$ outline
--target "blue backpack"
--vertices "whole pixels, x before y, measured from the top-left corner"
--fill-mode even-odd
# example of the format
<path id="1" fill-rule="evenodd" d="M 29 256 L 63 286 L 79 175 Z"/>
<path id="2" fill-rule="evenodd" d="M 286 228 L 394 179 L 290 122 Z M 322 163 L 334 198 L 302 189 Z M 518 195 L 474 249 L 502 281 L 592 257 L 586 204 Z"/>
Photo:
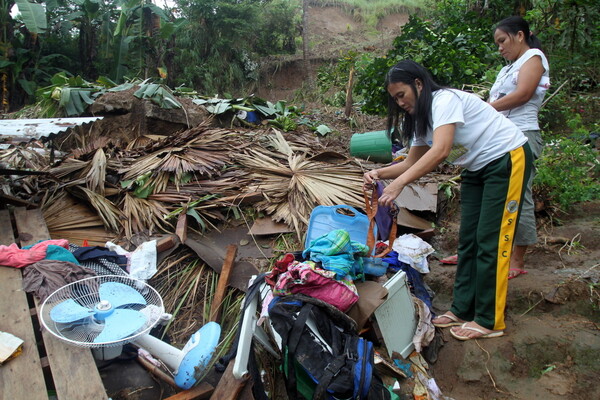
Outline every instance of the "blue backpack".
<path id="1" fill-rule="evenodd" d="M 283 364 L 286 380 L 286 388 L 290 399 L 303 398 L 307 400 L 344 399 L 355 399 L 386 400 L 390 398 L 390 394 L 376 374 L 374 368 L 374 355 L 373 344 L 358 335 L 355 322 L 345 314 L 327 303 L 305 295 L 297 294 L 287 296 L 275 297 L 269 306 L 269 316 L 272 326 L 282 339 Z"/>

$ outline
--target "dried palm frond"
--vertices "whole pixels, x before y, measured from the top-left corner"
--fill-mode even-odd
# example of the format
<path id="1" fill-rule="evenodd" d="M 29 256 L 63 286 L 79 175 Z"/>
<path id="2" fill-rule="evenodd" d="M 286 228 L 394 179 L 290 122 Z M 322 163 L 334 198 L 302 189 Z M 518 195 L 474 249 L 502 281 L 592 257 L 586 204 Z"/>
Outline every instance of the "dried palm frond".
<path id="1" fill-rule="evenodd" d="M 150 172 L 152 173 L 151 182 L 154 186 L 156 192 L 164 191 L 171 179 L 178 185 L 183 182 L 187 174 L 197 174 L 207 176 L 211 176 L 216 174 L 225 166 L 229 163 L 230 157 L 228 152 L 220 151 L 207 151 L 200 149 L 188 147 L 178 147 L 176 148 L 169 148 L 160 150 L 147 156 L 141 157 L 134 163 L 130 167 L 119 170 L 120 173 L 125 173 L 124 178 L 126 180 L 136 179 Z"/>
<path id="2" fill-rule="evenodd" d="M 130 142 L 126 145 L 126 150 L 131 150 L 147 146 L 166 138 L 166 136 L 160 135 L 142 135 L 135 138 Z"/>
<path id="3" fill-rule="evenodd" d="M 80 171 L 84 171 L 88 166 L 89 162 L 75 159 L 73 158 L 68 158 L 59 165 L 50 169 L 50 173 L 54 175 L 59 178 L 63 178 L 67 177 L 76 172 Z"/>
<path id="4" fill-rule="evenodd" d="M 262 136 L 261 144 L 266 148 L 273 149 L 276 151 L 275 156 L 281 158 L 286 157 L 294 153 L 312 153 L 316 151 L 323 151 L 324 147 L 318 140 L 314 134 L 309 135 L 291 134 L 289 133 L 285 134 L 274 128 L 272 130 L 272 134 Z"/>
<path id="5" fill-rule="evenodd" d="M 96 212 L 90 210 L 88 206 L 82 204 L 75 198 L 63 191 L 47 198 L 41 206 L 48 230 L 79 229 L 103 226 L 103 222 Z"/>
<path id="6" fill-rule="evenodd" d="M 205 125 L 200 125 L 191 129 L 173 134 L 162 143 L 172 146 L 183 146 L 200 147 L 209 150 L 224 150 L 231 140 L 235 139 L 238 134 L 230 130 L 220 128 L 216 128 Z M 160 143 L 157 145 L 160 146 L 164 144 Z"/>
<path id="7" fill-rule="evenodd" d="M 120 222 L 123 218 L 122 214 L 116 206 L 109 200 L 103 196 L 86 188 L 80 186 L 76 188 L 82 191 L 92 207 L 97 211 L 99 216 L 102 220 L 105 227 L 115 232 L 119 232 L 122 226 Z"/>
<path id="8" fill-rule="evenodd" d="M 105 184 L 107 162 L 106 161 L 106 156 L 102 148 L 96 150 L 94 156 L 89 165 L 89 168 L 86 174 L 86 180 L 88 189 L 97 193 L 101 195 L 105 195 L 105 189 L 104 182 Z"/>
<path id="9" fill-rule="evenodd" d="M 87 154 L 94 152 L 95 150 L 103 148 L 107 146 L 111 139 L 105 135 L 101 137 L 97 138 L 90 143 L 84 146 L 84 147 L 72 149 L 71 152 L 74 155 L 72 156 L 78 159 Z"/>
<path id="10" fill-rule="evenodd" d="M 16 169 L 45 170 L 49 164 L 49 152 L 45 149 L 39 149 L 20 147 L 15 147 L 13 148 L 0 151 L 0 161 L 11 168 Z"/>
<path id="11" fill-rule="evenodd" d="M 130 239 L 134 233 L 145 231 L 151 233 L 157 231 L 166 231 L 169 225 L 165 221 L 163 217 L 169 212 L 164 205 L 157 201 L 142 199 L 134 196 L 129 193 L 126 193 L 122 204 L 122 208 L 124 216 L 123 224 L 125 229 L 125 236 Z"/>
<path id="12" fill-rule="evenodd" d="M 225 172 L 218 180 L 193 180 L 187 183 L 177 186 L 170 184 L 162 191 L 156 191 L 147 198 L 150 199 L 160 201 L 167 203 L 186 203 L 195 198 L 209 194 L 214 194 L 220 197 L 226 197 L 235 195 L 240 193 L 240 188 L 245 187 L 250 184 L 250 178 L 246 172 L 238 169 Z"/>
<path id="13" fill-rule="evenodd" d="M 262 151 L 253 150 L 240 157 L 240 162 L 252 171 L 252 176 L 256 182 L 256 186 L 248 189 L 261 191 L 265 199 L 256 205 L 259 210 L 264 210 L 276 221 L 283 221 L 289 226 L 294 228 L 299 239 L 312 210 L 316 205 L 338 205 L 342 204 L 358 207 L 362 206 L 364 201 L 361 194 L 362 180 L 362 173 L 358 166 L 351 164 L 330 164 L 322 162 L 308 160 L 304 154 L 293 154 L 288 157 L 287 163 L 283 164 L 277 159 Z"/>
<path id="14" fill-rule="evenodd" d="M 63 191 L 54 194 L 47 197 L 42 205 L 42 210 L 51 238 L 58 239 L 67 239 L 70 243 L 83 244 L 83 240 L 87 240 L 90 245 L 103 245 L 108 241 L 115 241 L 115 234 L 108 231 L 104 228 L 103 222 L 96 212 L 92 211 L 89 207 L 81 203 L 75 198 Z"/>

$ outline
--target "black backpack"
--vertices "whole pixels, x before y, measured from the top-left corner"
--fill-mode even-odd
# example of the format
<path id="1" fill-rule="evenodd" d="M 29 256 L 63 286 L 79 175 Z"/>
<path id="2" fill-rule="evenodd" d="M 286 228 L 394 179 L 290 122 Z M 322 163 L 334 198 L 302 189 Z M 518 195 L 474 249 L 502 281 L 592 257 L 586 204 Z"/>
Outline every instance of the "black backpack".
<path id="1" fill-rule="evenodd" d="M 298 294 L 286 296 L 275 297 L 269 306 L 269 318 L 274 329 L 281 336 L 284 370 L 286 377 L 286 388 L 290 399 L 304 398 L 308 400 L 339 399 L 353 399 L 386 400 L 390 398 L 390 394 L 376 374 L 374 368 L 374 355 L 373 344 L 358 335 L 355 322 L 345 314 L 327 303 L 305 295 Z"/>

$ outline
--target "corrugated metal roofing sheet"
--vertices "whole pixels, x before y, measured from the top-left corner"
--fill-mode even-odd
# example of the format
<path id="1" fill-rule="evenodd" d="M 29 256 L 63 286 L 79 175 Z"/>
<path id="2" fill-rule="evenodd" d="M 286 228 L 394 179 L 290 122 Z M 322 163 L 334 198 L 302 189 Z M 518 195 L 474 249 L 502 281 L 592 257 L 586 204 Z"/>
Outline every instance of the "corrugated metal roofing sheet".
<path id="1" fill-rule="evenodd" d="M 104 117 L 78 117 L 76 118 L 59 118 L 37 119 L 0 119 L 0 142 L 27 142 L 31 140 L 43 139 L 49 139 L 51 136 L 67 130 L 76 126 L 91 123 Z"/>

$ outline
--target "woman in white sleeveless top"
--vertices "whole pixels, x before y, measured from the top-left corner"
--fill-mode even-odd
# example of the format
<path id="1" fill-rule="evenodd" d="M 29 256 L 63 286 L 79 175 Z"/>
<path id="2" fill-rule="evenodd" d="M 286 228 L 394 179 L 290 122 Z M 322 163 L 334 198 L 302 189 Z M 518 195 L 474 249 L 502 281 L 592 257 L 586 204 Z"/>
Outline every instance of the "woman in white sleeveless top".
<path id="1" fill-rule="evenodd" d="M 519 16 L 513 16 L 500 21 L 496 26 L 494 32 L 494 40 L 501 55 L 511 63 L 500 71 L 490 92 L 489 103 L 514 123 L 527 137 L 535 161 L 541 154 L 543 143 L 538 122 L 538 113 L 550 83 L 549 76 L 549 64 L 541 48 L 541 43 L 530 31 L 529 24 Z M 526 190 L 510 263 L 509 280 L 527 272 L 524 267 L 524 256 L 528 246 L 537 243 L 536 225 L 532 192 L 532 183 L 535 172 L 534 168 Z M 446 264 L 456 264 L 458 258 L 455 254 L 440 261 Z"/>
<path id="2" fill-rule="evenodd" d="M 538 113 L 550 83 L 549 76 L 549 64 L 544 54 L 541 50 L 541 43 L 530 31 L 529 24 L 522 18 L 518 16 L 513 16 L 500 21 L 497 25 L 494 32 L 494 40 L 500 53 L 510 64 L 502 68 L 490 92 L 489 103 L 519 127 L 527 137 L 535 161 L 540 155 L 543 145 L 538 122 Z M 533 171 L 527 186 L 515 239 L 510 266 L 509 279 L 513 278 L 526 272 L 524 268 L 524 256 L 528 246 L 537 243 L 536 225 L 532 192 Z"/>

